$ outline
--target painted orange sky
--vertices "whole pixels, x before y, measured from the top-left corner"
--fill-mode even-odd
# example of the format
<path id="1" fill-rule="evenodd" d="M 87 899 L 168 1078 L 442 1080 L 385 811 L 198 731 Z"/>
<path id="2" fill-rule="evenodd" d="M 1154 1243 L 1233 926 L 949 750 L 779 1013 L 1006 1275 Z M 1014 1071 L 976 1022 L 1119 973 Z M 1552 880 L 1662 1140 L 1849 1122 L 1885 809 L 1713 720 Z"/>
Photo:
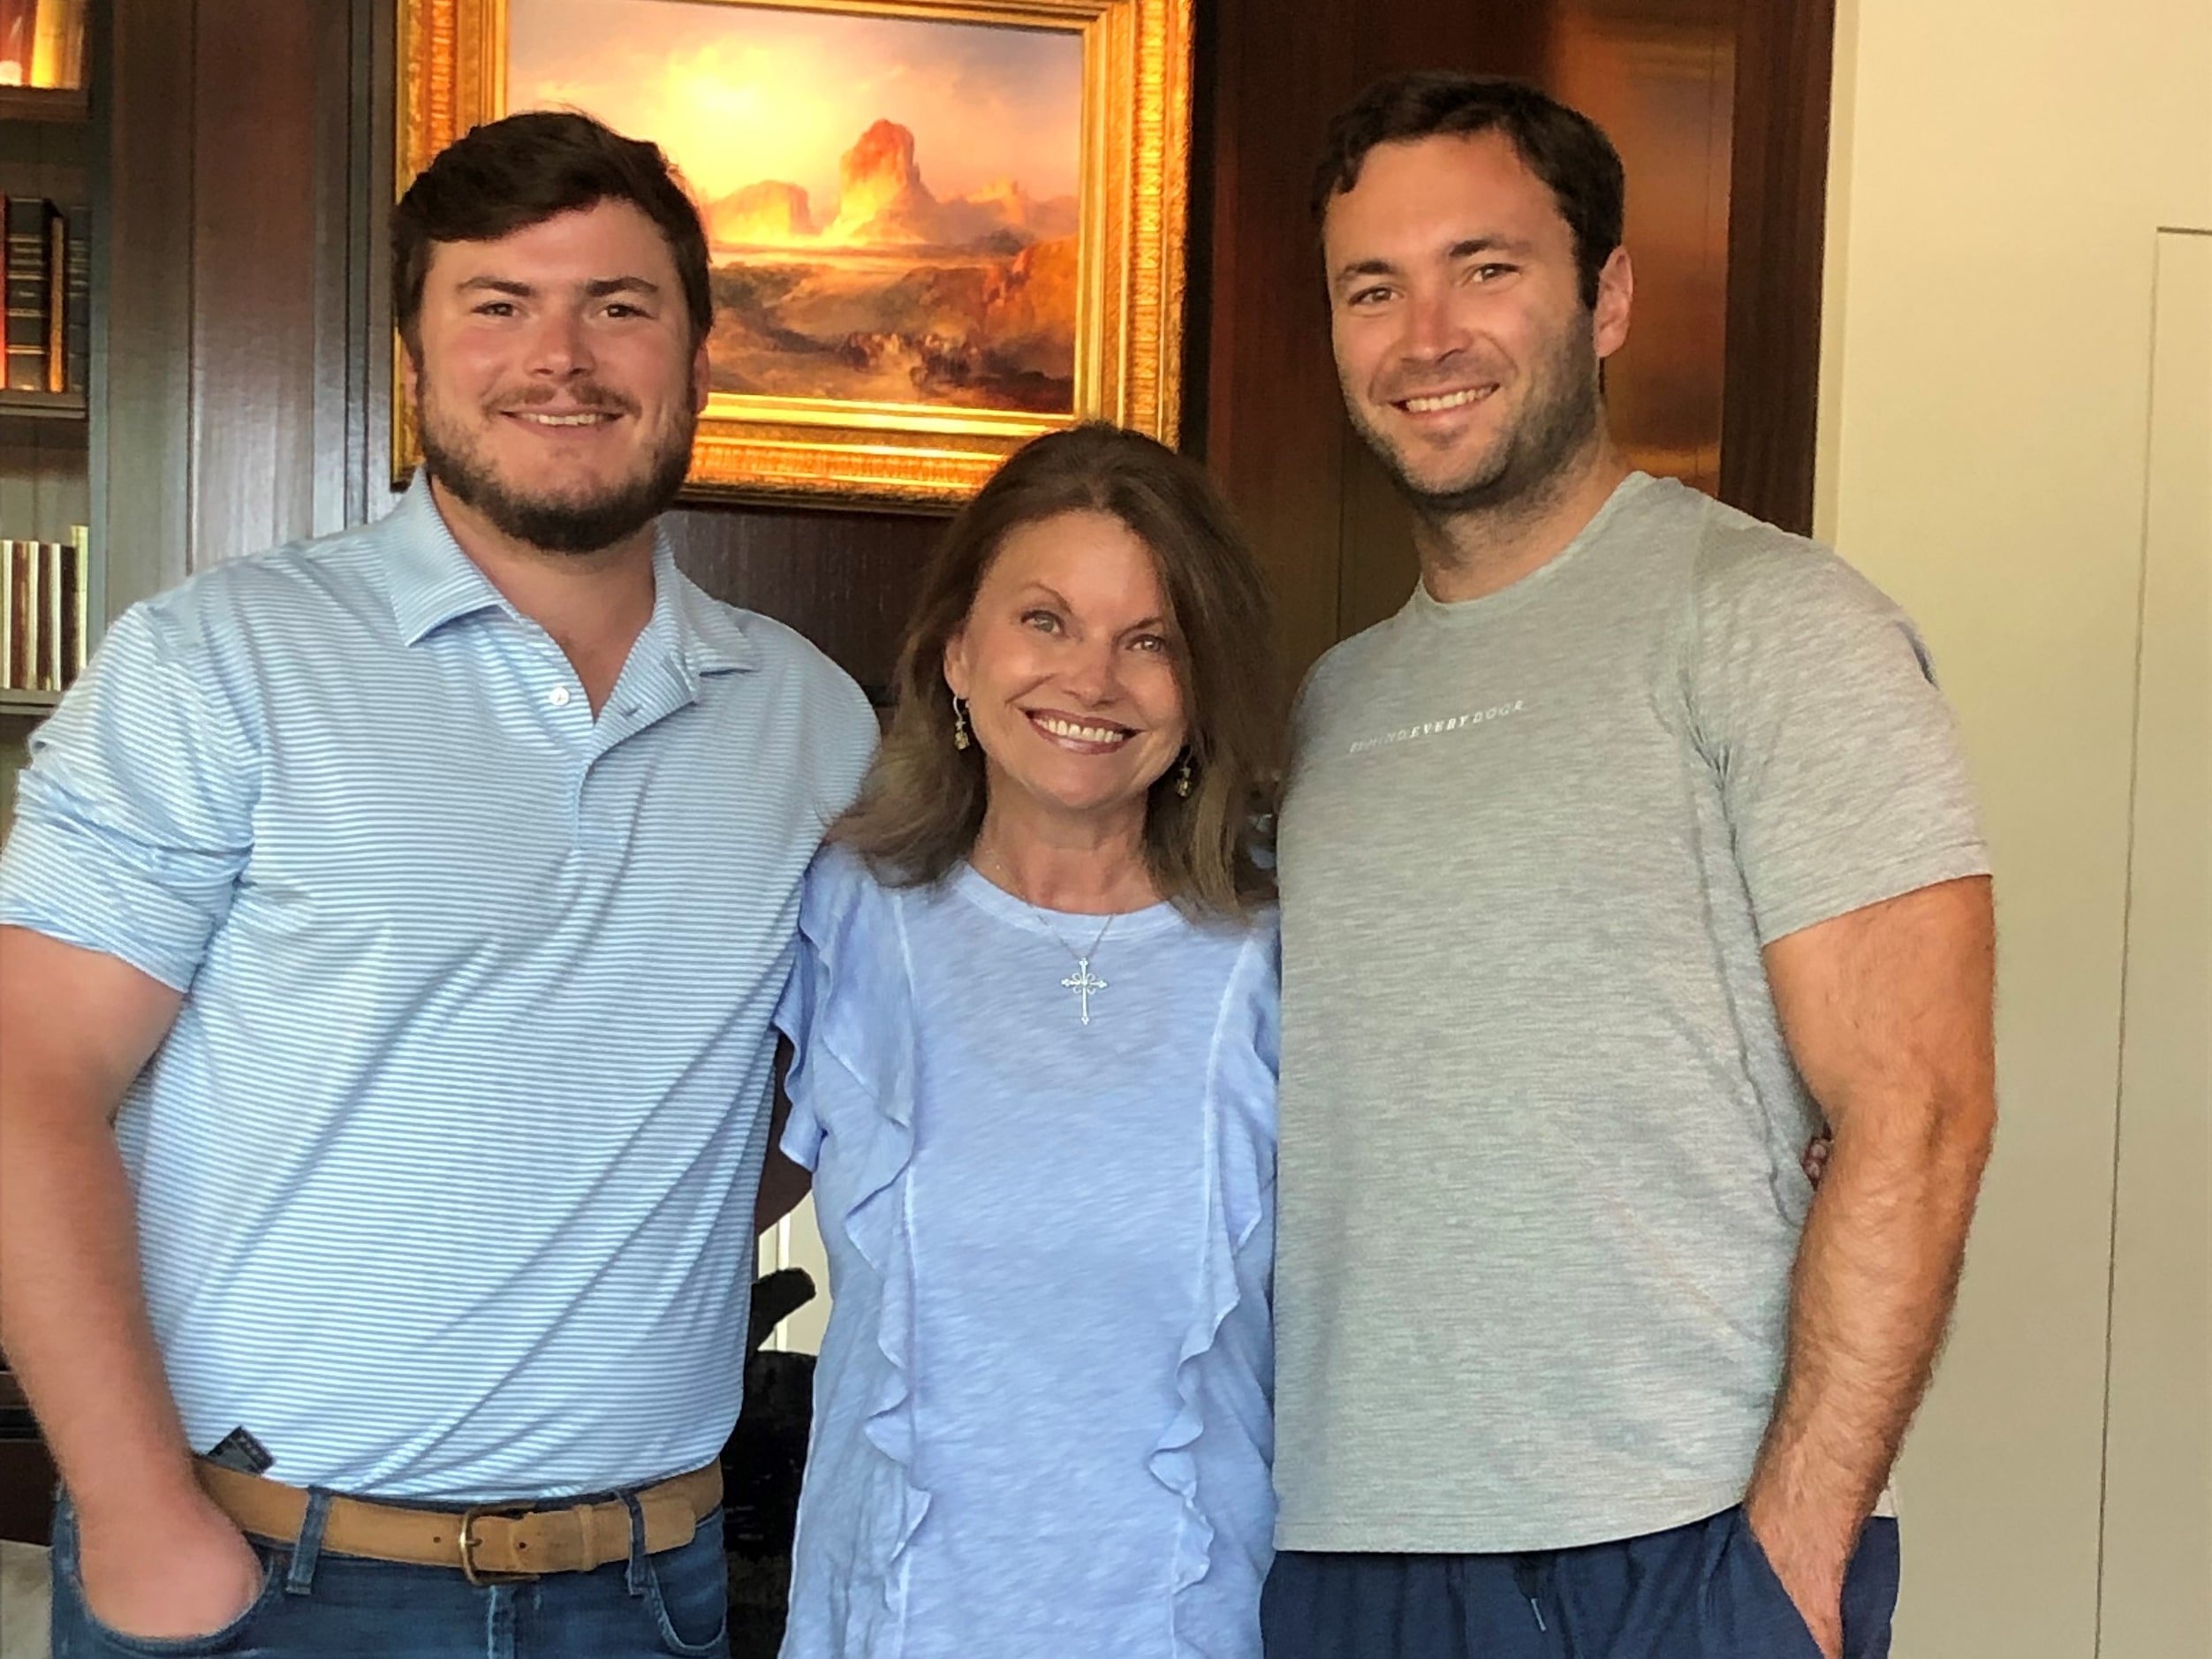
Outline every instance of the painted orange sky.
<path id="1" fill-rule="evenodd" d="M 565 105 L 583 109 L 625 133 L 654 140 L 670 154 L 702 201 L 765 179 L 804 186 L 819 216 L 836 209 L 839 157 L 879 117 L 913 130 L 921 178 L 938 199 L 960 196 L 1011 176 L 1038 200 L 1077 193 L 1082 46 L 1072 32 L 834 14 L 710 0 L 510 0 L 509 110 Z"/>

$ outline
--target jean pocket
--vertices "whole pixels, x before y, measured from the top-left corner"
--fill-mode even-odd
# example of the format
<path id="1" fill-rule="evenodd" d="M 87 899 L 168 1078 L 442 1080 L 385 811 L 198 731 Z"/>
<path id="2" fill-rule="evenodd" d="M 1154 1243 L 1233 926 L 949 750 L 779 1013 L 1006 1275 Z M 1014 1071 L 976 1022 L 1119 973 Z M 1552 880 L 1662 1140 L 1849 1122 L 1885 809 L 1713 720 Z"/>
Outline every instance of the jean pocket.
<path id="1" fill-rule="evenodd" d="M 261 1588 L 246 1607 L 219 1628 L 208 1633 L 172 1638 L 139 1637 L 110 1628 L 91 1610 L 84 1588 L 74 1514 L 65 1503 L 58 1508 L 54 1525 L 51 1556 L 54 1593 L 51 1616 L 54 1659 L 107 1659 L 107 1655 L 178 1656 L 223 1655 L 236 1649 L 282 1589 L 277 1552 L 249 1539 L 262 1570 Z"/>
<path id="2" fill-rule="evenodd" d="M 664 1649 L 679 1659 L 717 1659 L 728 1651 L 728 1582 L 721 1515 L 717 1512 L 701 1522 L 693 1540 L 686 1545 L 648 1558 L 647 1601 Z"/>

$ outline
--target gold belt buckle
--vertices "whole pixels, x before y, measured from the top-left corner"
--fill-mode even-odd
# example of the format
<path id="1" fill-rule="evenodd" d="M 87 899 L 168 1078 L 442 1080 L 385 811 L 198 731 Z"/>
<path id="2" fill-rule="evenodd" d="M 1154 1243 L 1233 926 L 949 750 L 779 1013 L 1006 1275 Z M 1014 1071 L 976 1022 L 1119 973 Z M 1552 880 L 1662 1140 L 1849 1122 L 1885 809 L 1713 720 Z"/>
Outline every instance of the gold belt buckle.
<path id="1" fill-rule="evenodd" d="M 466 1582 L 475 1587 L 535 1580 L 541 1574 L 526 1572 L 482 1572 L 476 1567 L 473 1554 L 481 1541 L 475 1531 L 476 1523 L 487 1517 L 519 1519 L 532 1512 L 529 1509 L 497 1504 L 481 1504 L 470 1506 L 462 1512 L 457 1541 L 460 1566 Z"/>

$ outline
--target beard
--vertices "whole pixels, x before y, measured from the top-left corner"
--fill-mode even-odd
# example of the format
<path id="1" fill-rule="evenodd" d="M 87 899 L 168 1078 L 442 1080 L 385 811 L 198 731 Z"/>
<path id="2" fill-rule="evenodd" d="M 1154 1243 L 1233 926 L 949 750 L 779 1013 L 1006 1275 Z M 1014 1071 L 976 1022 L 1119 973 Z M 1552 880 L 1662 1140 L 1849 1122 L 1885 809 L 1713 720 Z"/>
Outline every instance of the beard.
<path id="1" fill-rule="evenodd" d="M 1602 407 L 1599 362 L 1590 348 L 1587 330 L 1571 327 L 1559 334 L 1529 380 L 1527 399 L 1518 417 L 1453 476 L 1441 481 L 1417 478 L 1408 459 L 1369 417 L 1347 387 L 1346 409 L 1354 429 L 1383 464 L 1398 490 L 1417 513 L 1434 521 L 1466 514 L 1494 512 L 1538 502 L 1554 488 L 1577 453 L 1590 443 L 1601 428 Z"/>
<path id="2" fill-rule="evenodd" d="M 414 411 L 425 469 L 453 497 L 480 513 L 504 535 L 545 552 L 565 555 L 595 554 L 633 534 L 673 504 L 687 474 L 697 418 L 686 405 L 678 404 L 676 414 L 631 475 L 603 486 L 533 492 L 514 487 L 501 476 L 473 434 L 456 420 L 449 420 L 425 385 L 419 393 Z M 634 405 L 589 384 L 573 390 L 574 399 L 582 405 L 635 413 Z"/>

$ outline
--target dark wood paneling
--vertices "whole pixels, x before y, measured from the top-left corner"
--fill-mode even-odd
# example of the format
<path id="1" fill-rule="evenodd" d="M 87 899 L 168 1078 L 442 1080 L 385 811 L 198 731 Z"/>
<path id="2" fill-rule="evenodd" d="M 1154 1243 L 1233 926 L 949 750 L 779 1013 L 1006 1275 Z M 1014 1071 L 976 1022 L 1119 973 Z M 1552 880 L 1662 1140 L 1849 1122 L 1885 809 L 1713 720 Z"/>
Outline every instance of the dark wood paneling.
<path id="1" fill-rule="evenodd" d="M 346 438 L 349 459 L 347 522 L 360 522 L 385 511 L 391 496 L 391 406 L 393 335 L 389 292 L 389 205 L 394 199 L 397 56 L 389 44 L 397 37 L 396 0 L 354 0 L 352 55 L 354 77 L 349 94 L 353 115 L 349 139 L 347 235 L 355 262 L 345 331 L 352 420 Z"/>
<path id="2" fill-rule="evenodd" d="M 375 6 L 366 0 L 330 0 L 313 40 L 315 95 L 313 170 L 314 352 L 311 527 L 314 534 L 328 534 L 367 517 L 366 430 L 361 415 L 368 388 L 371 347 L 370 284 L 382 277 L 383 266 L 367 239 L 378 222 L 368 212 L 380 183 L 372 158 L 376 144 L 390 151 L 372 107 L 380 64 L 388 66 L 390 55 L 375 52 Z"/>
<path id="3" fill-rule="evenodd" d="M 373 519 L 390 510 L 393 496 L 391 423 L 395 349 L 390 301 L 389 220 L 395 188 L 398 0 L 348 0 L 352 9 L 351 83 L 346 91 L 352 114 L 345 161 L 345 233 L 352 259 L 351 283 L 342 313 L 325 311 L 322 327 L 340 330 L 335 346 L 345 349 L 349 394 L 347 523 Z"/>
<path id="4" fill-rule="evenodd" d="M 804 632 L 879 702 L 884 700 L 905 621 L 913 602 L 922 566 L 945 520 L 939 517 L 852 512 L 798 512 L 703 506 L 673 512 L 665 519 L 683 567 L 708 594 L 772 617 Z"/>
<path id="5" fill-rule="evenodd" d="M 1241 513 L 1276 592 L 1278 648 L 1295 672 L 1337 639 L 1341 449 L 1332 419 L 1338 394 L 1329 352 L 1316 246 L 1307 204 L 1312 166 L 1329 114 L 1355 94 L 1368 72 L 1353 46 L 1363 35 L 1364 0 L 1303 0 L 1294 19 L 1280 0 L 1218 0 L 1208 44 L 1214 60 L 1198 65 L 1212 150 L 1198 163 L 1211 169 L 1209 268 L 1196 277 L 1209 289 L 1205 443 L 1206 461 Z"/>
<path id="6" fill-rule="evenodd" d="M 341 4 L 302 5 L 296 0 L 212 0 L 195 8 L 195 60 L 205 71 L 192 80 L 194 216 L 193 226 L 192 556 L 195 567 L 312 534 L 314 525 L 316 452 L 318 130 L 330 87 L 320 76 L 333 33 L 343 65 L 348 8 Z"/>
<path id="7" fill-rule="evenodd" d="M 42 1443 L 35 1439 L 0 1438 L 0 1539 L 40 1545 L 49 1542 L 56 1477 L 55 1466 Z"/>
<path id="8" fill-rule="evenodd" d="M 1607 366 L 1607 404 L 1613 431 L 1637 466 L 1711 492 L 1718 486 L 1723 372 L 1733 59 L 1733 0 L 1572 0 L 1562 5 L 1542 79 L 1548 90 L 1600 123 L 1622 156 L 1628 183 L 1625 239 L 1634 267 L 1635 295 L 1630 338 Z"/>
<path id="9" fill-rule="evenodd" d="M 1419 563 L 1413 545 L 1411 512 L 1383 466 L 1345 420 L 1338 422 L 1343 484 L 1337 629 L 1346 638 L 1391 616 L 1406 602 L 1419 576 Z"/>
<path id="10" fill-rule="evenodd" d="M 193 361 L 193 83 L 196 45 L 189 0 L 110 0 L 110 140 L 108 336 L 110 365 L 105 444 L 109 457 L 106 557 L 110 612 L 181 580 L 188 568 L 190 509 L 190 418 Z"/>
<path id="11" fill-rule="evenodd" d="M 1720 496 L 1745 511 L 1803 534 L 1810 534 L 1814 496 L 1825 212 L 1835 11 L 1833 0 L 1803 0 L 1784 6 L 1743 0 L 1737 26 L 1732 178 Z"/>
<path id="12" fill-rule="evenodd" d="M 72 526 L 87 521 L 89 501 L 87 433 L 82 423 L 0 412 L 0 535 L 53 542 L 68 541 Z"/>

